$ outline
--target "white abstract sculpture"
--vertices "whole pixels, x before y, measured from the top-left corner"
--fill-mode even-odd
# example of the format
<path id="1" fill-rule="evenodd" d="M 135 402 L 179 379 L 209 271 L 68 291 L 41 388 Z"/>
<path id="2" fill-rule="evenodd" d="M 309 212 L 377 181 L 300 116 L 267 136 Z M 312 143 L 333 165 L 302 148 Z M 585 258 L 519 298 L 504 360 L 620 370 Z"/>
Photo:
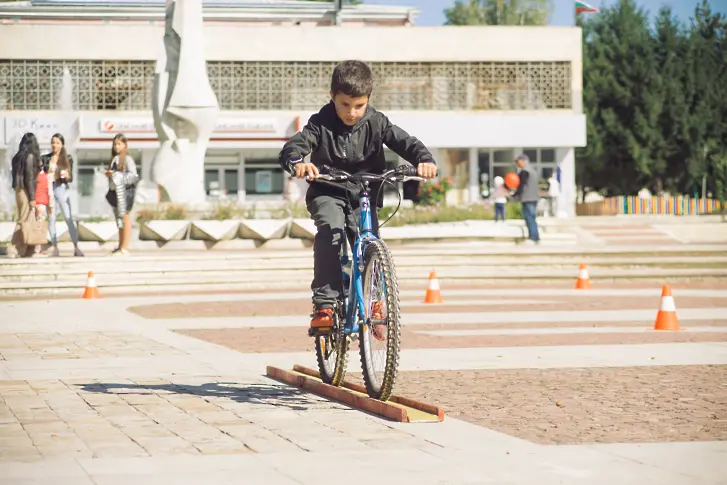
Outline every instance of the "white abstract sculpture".
<path id="1" fill-rule="evenodd" d="M 203 17 L 201 0 L 166 0 L 165 11 L 165 31 L 162 51 L 157 62 L 154 80 L 153 99 L 153 113 L 155 126 L 161 145 L 155 156 L 152 166 L 152 180 L 161 186 L 163 197 L 175 202 L 197 204 L 205 202 L 204 173 L 204 158 L 210 136 L 213 131 L 219 109 L 217 100 L 209 82 L 203 48 Z"/>

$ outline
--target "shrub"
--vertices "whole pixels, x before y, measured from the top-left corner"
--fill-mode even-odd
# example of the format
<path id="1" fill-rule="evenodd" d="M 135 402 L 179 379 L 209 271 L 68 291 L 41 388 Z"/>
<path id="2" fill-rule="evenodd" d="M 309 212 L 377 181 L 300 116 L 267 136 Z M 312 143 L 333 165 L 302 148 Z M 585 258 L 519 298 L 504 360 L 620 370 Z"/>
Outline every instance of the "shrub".
<path id="1" fill-rule="evenodd" d="M 141 224 L 148 222 L 152 220 L 159 220 L 161 215 L 157 207 L 152 209 L 139 209 L 136 213 L 136 223 Z"/>
<path id="2" fill-rule="evenodd" d="M 178 204 L 173 204 L 163 203 L 155 207 L 139 209 L 136 213 L 136 222 L 140 224 L 155 220 L 186 220 L 188 217 L 188 212 L 185 206 Z"/>
<path id="3" fill-rule="evenodd" d="M 445 202 L 447 193 L 452 187 L 452 183 L 451 178 L 446 178 L 435 181 L 428 181 L 419 185 L 419 205 L 432 206 L 440 204 Z"/>
<path id="4" fill-rule="evenodd" d="M 220 203 L 215 205 L 210 213 L 203 216 L 203 220 L 226 220 L 235 219 L 241 217 L 241 210 L 236 204 L 228 202 Z"/>
<path id="5" fill-rule="evenodd" d="M 188 214 L 187 209 L 183 205 L 175 204 L 169 204 L 164 207 L 162 214 L 164 220 L 183 220 L 187 219 Z"/>
<path id="6" fill-rule="evenodd" d="M 494 214 L 492 208 L 478 204 L 460 207 L 439 205 L 435 206 L 415 206 L 414 208 L 402 209 L 387 223 L 388 226 L 395 227 L 403 226 L 409 224 L 425 224 L 445 222 L 455 222 L 469 220 L 490 220 L 494 219 Z M 386 207 L 379 214 L 379 218 L 382 222 L 387 219 L 393 210 L 393 208 Z"/>
<path id="7" fill-rule="evenodd" d="M 304 203 L 296 202 L 294 203 L 286 202 L 284 206 L 277 209 L 271 211 L 270 216 L 275 219 L 300 218 L 309 218 L 309 213 Z"/>

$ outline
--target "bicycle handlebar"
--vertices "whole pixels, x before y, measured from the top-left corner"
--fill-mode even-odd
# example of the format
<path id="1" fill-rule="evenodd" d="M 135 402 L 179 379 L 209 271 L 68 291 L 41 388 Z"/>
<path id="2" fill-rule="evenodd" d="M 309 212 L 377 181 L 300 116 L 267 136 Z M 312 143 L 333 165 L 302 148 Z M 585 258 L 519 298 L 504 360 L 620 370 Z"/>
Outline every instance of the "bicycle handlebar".
<path id="1" fill-rule="evenodd" d="M 418 176 L 416 168 L 409 165 L 402 165 L 394 169 L 381 174 L 372 174 L 368 173 L 350 174 L 342 170 L 332 168 L 328 166 L 321 167 L 321 172 L 316 179 L 311 179 L 314 181 L 318 179 L 326 181 L 339 182 L 344 182 L 351 179 L 360 181 L 367 180 L 382 181 L 388 179 L 395 181 L 407 182 L 412 180 L 421 181 L 426 181 L 423 177 Z"/>

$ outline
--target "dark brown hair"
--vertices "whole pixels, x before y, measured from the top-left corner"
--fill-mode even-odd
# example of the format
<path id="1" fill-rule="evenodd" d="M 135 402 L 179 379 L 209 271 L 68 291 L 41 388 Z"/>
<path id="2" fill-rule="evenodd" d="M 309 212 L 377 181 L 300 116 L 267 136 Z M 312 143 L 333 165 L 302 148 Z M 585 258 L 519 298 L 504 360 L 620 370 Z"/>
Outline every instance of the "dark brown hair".
<path id="1" fill-rule="evenodd" d="M 370 68 L 366 63 L 356 60 L 347 60 L 338 64 L 333 71 L 331 82 L 331 92 L 333 96 L 340 93 L 353 97 L 371 96 L 373 89 L 373 74 Z"/>
<path id="2" fill-rule="evenodd" d="M 57 163 L 58 173 L 62 170 L 70 171 L 70 167 L 69 158 L 65 146 L 65 140 L 62 134 L 57 133 L 52 136 L 51 141 L 55 138 L 61 141 L 62 147 L 58 155 Z"/>
<path id="3" fill-rule="evenodd" d="M 125 170 L 126 164 L 126 159 L 125 155 L 123 155 L 116 153 L 115 148 L 114 148 L 116 140 L 120 140 L 126 146 L 128 146 L 127 138 L 122 134 L 118 134 L 114 136 L 112 141 L 111 158 L 109 164 L 110 169 L 114 159 L 118 155 L 119 159 L 117 166 L 117 170 L 121 170 L 121 171 Z"/>

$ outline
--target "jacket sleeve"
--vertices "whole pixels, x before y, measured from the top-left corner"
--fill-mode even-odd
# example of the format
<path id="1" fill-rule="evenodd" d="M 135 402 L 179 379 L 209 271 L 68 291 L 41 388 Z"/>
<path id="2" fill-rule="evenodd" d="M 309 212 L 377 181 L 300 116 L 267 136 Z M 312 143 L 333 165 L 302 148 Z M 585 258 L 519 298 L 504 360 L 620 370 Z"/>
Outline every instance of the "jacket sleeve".
<path id="1" fill-rule="evenodd" d="M 307 123 L 300 132 L 296 133 L 291 139 L 286 142 L 279 156 L 279 164 L 284 170 L 289 172 L 291 170 L 290 161 L 297 158 L 304 158 L 317 148 L 320 141 L 321 133 L 321 128 L 318 114 L 311 116 Z"/>
<path id="2" fill-rule="evenodd" d="M 383 119 L 382 124 L 384 144 L 407 161 L 415 166 L 423 162 L 436 164 L 433 156 L 422 142 L 415 137 L 410 135 L 402 129 L 391 123 L 389 119 L 385 115 L 381 115 Z"/>
<path id="3" fill-rule="evenodd" d="M 35 202 L 35 194 L 37 181 L 37 177 L 36 175 L 38 167 L 38 163 L 35 159 L 34 155 L 30 154 L 27 159 L 26 162 L 24 178 L 25 182 L 25 189 L 26 189 L 29 201 Z"/>
<path id="4" fill-rule="evenodd" d="M 529 176 L 529 172 L 525 171 L 527 170 L 522 170 L 519 175 L 520 181 L 515 193 L 514 196 L 518 200 L 522 194 L 524 186 L 525 186 L 528 180 Z"/>

